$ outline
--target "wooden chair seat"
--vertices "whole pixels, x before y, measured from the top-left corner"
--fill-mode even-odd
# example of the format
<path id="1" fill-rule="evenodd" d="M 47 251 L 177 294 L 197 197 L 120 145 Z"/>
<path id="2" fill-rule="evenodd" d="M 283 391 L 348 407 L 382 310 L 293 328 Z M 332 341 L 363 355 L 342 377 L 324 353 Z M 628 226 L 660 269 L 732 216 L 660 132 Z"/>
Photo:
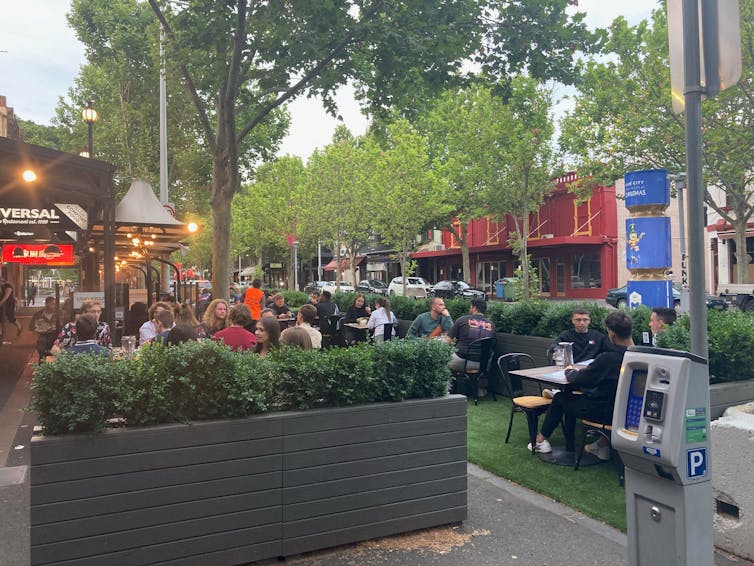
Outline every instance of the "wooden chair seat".
<path id="1" fill-rule="evenodd" d="M 512 399 L 513 404 L 523 409 L 536 409 L 541 408 L 547 406 L 551 404 L 552 400 L 544 397 L 538 396 L 520 396 Z"/>

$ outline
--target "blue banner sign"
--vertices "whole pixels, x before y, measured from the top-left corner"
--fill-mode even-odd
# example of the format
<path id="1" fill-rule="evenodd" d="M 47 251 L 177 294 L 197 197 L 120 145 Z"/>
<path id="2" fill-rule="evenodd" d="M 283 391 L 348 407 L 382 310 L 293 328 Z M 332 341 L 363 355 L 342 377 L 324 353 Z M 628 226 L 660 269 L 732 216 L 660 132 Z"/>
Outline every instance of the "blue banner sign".
<path id="1" fill-rule="evenodd" d="M 626 265 L 628 269 L 666 269 L 672 266 L 670 218 L 662 216 L 660 217 L 646 217 L 630 218 L 625 221 L 626 233 Z"/>
<path id="2" fill-rule="evenodd" d="M 631 172 L 624 175 L 625 198 L 625 207 L 630 210 L 634 207 L 641 206 L 663 205 L 667 206 L 670 202 L 670 183 L 668 177 L 667 170 L 661 169 L 655 170 L 647 170 Z"/>
<path id="3" fill-rule="evenodd" d="M 636 308 L 642 304 L 651 308 L 658 307 L 673 307 L 672 282 L 668 280 L 646 281 L 647 280 L 635 281 L 629 280 L 627 284 L 627 297 L 630 308 Z"/>

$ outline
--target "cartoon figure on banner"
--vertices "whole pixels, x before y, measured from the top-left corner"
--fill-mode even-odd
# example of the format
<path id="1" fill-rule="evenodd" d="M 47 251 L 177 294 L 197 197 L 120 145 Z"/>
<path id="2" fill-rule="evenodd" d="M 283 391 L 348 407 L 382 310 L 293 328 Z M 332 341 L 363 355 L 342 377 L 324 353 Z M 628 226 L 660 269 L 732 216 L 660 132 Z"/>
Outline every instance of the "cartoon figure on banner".
<path id="1" fill-rule="evenodd" d="M 636 228 L 634 223 L 631 223 L 627 241 L 630 251 L 631 256 L 630 257 L 631 264 L 639 264 L 640 255 L 638 253 L 640 249 L 639 243 L 645 235 L 644 231 L 641 234 L 637 233 Z"/>

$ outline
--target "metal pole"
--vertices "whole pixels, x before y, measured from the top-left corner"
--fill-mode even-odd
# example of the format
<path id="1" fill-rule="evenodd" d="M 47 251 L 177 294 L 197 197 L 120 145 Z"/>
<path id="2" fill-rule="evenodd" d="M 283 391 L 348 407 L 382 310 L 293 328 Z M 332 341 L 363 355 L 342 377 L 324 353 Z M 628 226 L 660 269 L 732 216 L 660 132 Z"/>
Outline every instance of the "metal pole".
<path id="1" fill-rule="evenodd" d="M 321 241 L 318 241 L 318 262 L 317 273 L 318 275 L 317 280 L 322 280 L 322 258 Z"/>
<path id="2" fill-rule="evenodd" d="M 88 156 L 89 158 L 93 158 L 93 123 L 91 122 L 87 122 L 88 130 Z"/>
<path id="3" fill-rule="evenodd" d="M 705 301 L 704 220 L 704 194 L 702 168 L 702 140 L 701 129 L 702 123 L 701 100 L 703 89 L 701 83 L 699 38 L 700 34 L 699 6 L 697 0 L 683 0 L 683 32 L 685 85 L 684 89 L 686 132 L 686 169 L 687 173 L 689 226 L 688 247 L 691 260 L 689 272 L 690 296 L 690 312 L 691 352 L 708 359 L 707 328 L 707 315 Z"/>
<path id="4" fill-rule="evenodd" d="M 294 287 L 297 292 L 299 290 L 298 271 L 298 255 L 297 255 L 299 243 L 298 241 L 293 241 L 294 259 Z"/>
<path id="5" fill-rule="evenodd" d="M 160 60 L 161 62 L 159 84 L 159 123 L 160 145 L 160 200 L 163 205 L 169 202 L 168 189 L 167 145 L 166 85 L 166 68 L 164 52 L 164 34 L 162 30 L 160 32 Z"/>

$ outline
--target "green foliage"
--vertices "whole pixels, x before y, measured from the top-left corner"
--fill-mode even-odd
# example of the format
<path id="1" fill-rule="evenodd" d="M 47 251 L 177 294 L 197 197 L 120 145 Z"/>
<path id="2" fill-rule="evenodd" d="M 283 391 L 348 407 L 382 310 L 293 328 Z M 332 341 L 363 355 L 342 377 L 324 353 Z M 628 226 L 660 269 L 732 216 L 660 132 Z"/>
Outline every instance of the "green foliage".
<path id="1" fill-rule="evenodd" d="M 64 354 L 57 357 L 54 363 L 37 366 L 32 387 L 32 409 L 37 412 L 39 422 L 49 434 L 60 434 L 103 430 L 107 419 L 112 416 L 117 388 L 115 380 L 111 376 L 110 368 L 111 364 L 107 357 L 84 354 Z"/>
<path id="2" fill-rule="evenodd" d="M 711 380 L 730 381 L 754 379 L 754 318 L 754 314 L 749 312 L 731 311 L 708 311 L 709 372 Z M 687 314 L 677 320 L 667 331 L 658 336 L 657 345 L 661 347 L 690 351 L 690 320 Z"/>
<path id="3" fill-rule="evenodd" d="M 280 292 L 282 292 L 285 298 L 285 304 L 292 308 L 297 308 L 309 301 L 309 297 L 306 293 L 299 291 L 290 291 L 284 290 Z"/>
<path id="4" fill-rule="evenodd" d="M 157 345 L 142 348 L 139 358 L 120 360 L 83 355 L 61 355 L 51 363 L 38 366 L 35 372 L 32 403 L 46 434 L 99 431 L 106 427 L 108 418 L 121 417 L 128 426 L 146 425 L 207 419 L 234 418 L 272 410 L 301 410 L 321 407 L 344 406 L 445 394 L 450 376 L 447 366 L 452 348 L 437 341 L 409 341 L 395 340 L 375 347 L 364 344 L 351 348 L 337 348 L 321 351 L 282 347 L 263 359 L 252 353 L 236 353 L 213 341 L 191 342 L 170 348 Z"/>
<path id="5" fill-rule="evenodd" d="M 429 311 L 429 299 L 417 299 L 409 297 L 399 296 L 390 297 L 391 309 L 398 319 L 407 320 L 413 320 L 422 313 Z M 459 317 L 468 314 L 471 302 L 467 299 L 444 299 L 444 302 L 451 316 L 454 320 Z"/>

